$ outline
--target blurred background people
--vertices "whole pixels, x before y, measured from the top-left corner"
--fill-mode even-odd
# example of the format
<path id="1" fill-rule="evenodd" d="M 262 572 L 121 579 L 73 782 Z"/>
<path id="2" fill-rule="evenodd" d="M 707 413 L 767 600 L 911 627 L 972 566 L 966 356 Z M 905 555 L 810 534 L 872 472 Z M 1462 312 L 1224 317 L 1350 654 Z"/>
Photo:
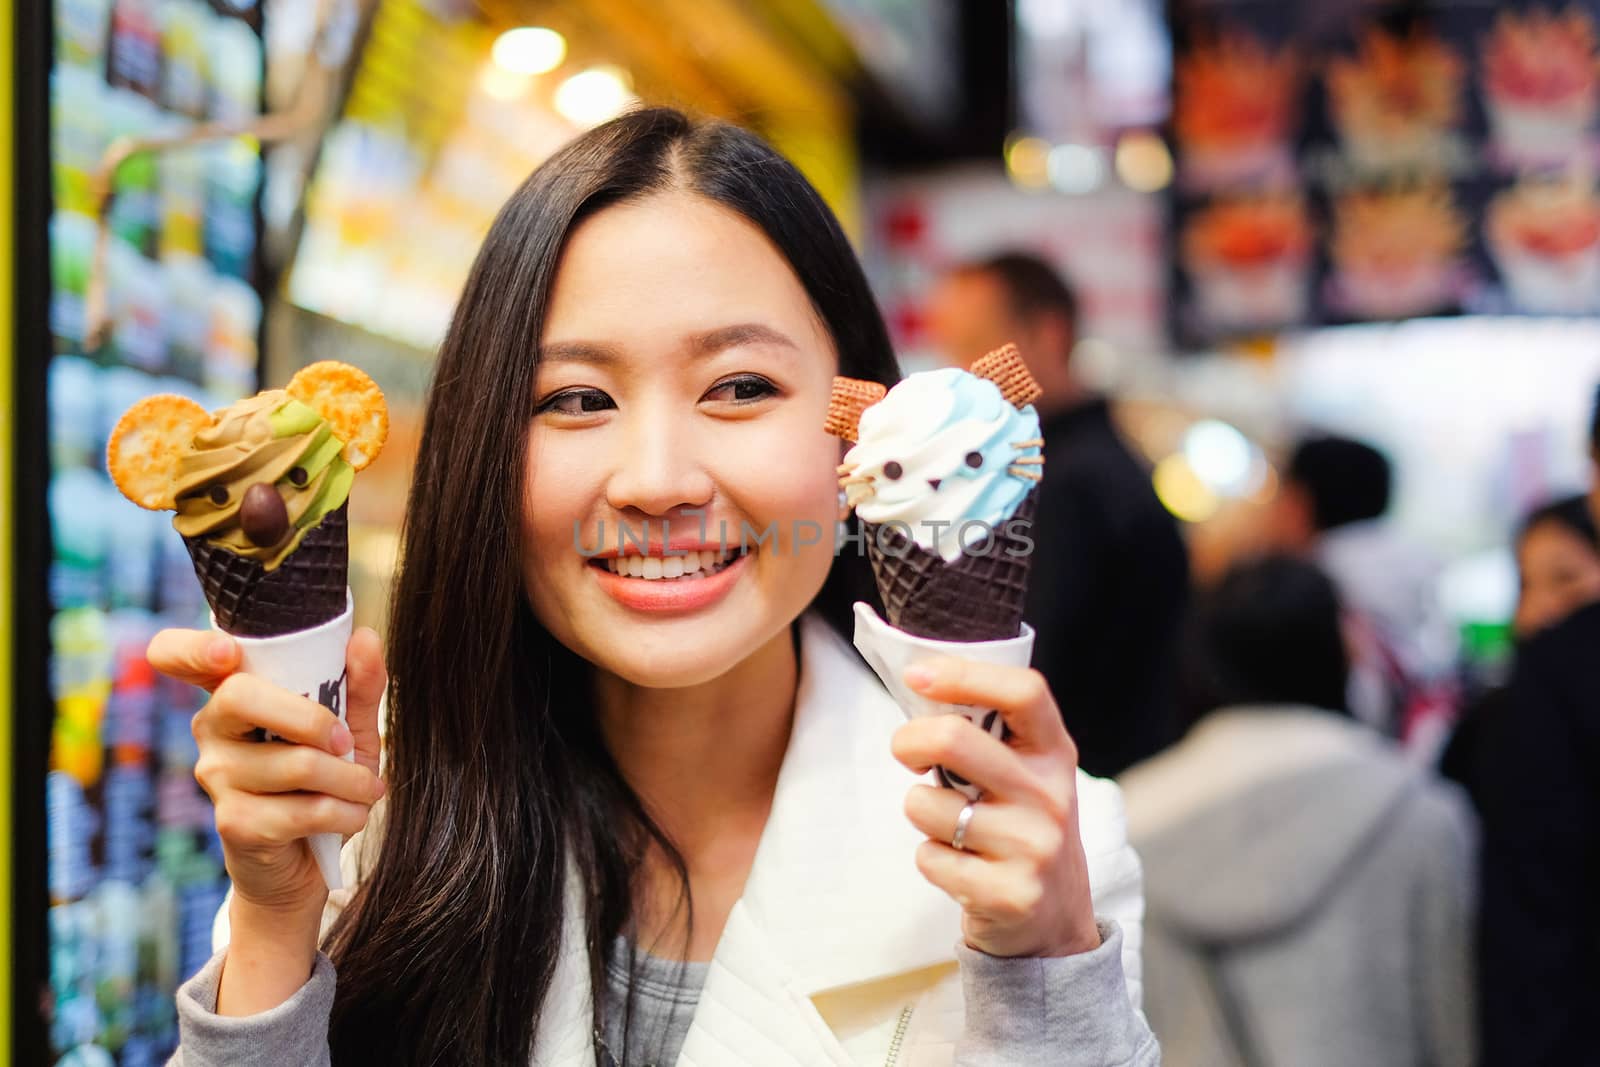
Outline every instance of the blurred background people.
<path id="1" fill-rule="evenodd" d="M 1587 496 L 1571 496 L 1546 504 L 1525 517 L 1514 544 L 1519 580 L 1519 594 L 1513 622 L 1514 637 L 1520 645 L 1585 606 L 1600 601 L 1600 542 Z M 1485 724 L 1491 716 L 1508 714 L 1509 694 L 1505 686 L 1494 686 L 1480 695 L 1464 711 L 1440 760 L 1440 773 L 1462 785 L 1481 808 L 1481 767 L 1497 755 L 1485 747 Z"/>
<path id="2" fill-rule="evenodd" d="M 1503 712 L 1486 716 L 1482 731 L 1479 792 L 1484 831 L 1482 920 L 1479 935 L 1479 968 L 1483 1014 L 1483 1067 L 1537 1067 L 1600 1063 L 1591 1017 L 1600 997 L 1600 752 L 1600 604 L 1591 603 L 1537 634 L 1519 652 Z M 1590 460 L 1600 465 L 1600 398 L 1598 394 L 1590 431 Z M 1597 476 L 1588 495 L 1591 517 L 1600 516 L 1600 480 Z"/>
<path id="3" fill-rule="evenodd" d="M 1448 626 L 1440 615 L 1436 591 L 1442 565 L 1436 557 L 1386 519 L 1394 487 L 1391 462 L 1373 446 L 1347 437 L 1329 435 L 1305 438 L 1294 448 L 1268 521 L 1268 537 L 1273 547 L 1314 558 L 1334 580 L 1345 608 L 1352 654 L 1350 709 L 1359 718 L 1393 737 L 1406 737 L 1424 718 L 1449 712 L 1445 682 L 1454 649 Z"/>
<path id="4" fill-rule="evenodd" d="M 1065 721 L 1079 748 L 1081 764 L 1090 773 L 1109 777 L 1167 745 L 1175 737 L 1176 646 L 1188 585 L 1188 560 L 1175 518 L 1158 502 L 1147 468 L 1118 434 L 1108 402 L 1079 381 L 1072 364 L 1079 306 L 1072 290 L 1048 263 L 1027 253 L 1008 252 L 957 267 L 940 280 L 929 301 L 929 332 L 943 358 L 958 367 L 1007 342 L 1016 342 L 1044 391 L 1039 401 L 1045 460 L 1034 533 L 1036 543 L 1026 617 L 1037 633 L 1033 662 L 1060 694 Z"/>
<path id="5" fill-rule="evenodd" d="M 1515 545 L 1519 577 L 1519 595 L 1513 627 L 1519 638 L 1526 639 L 1570 616 L 1575 610 L 1600 599 L 1600 538 L 1586 496 L 1571 496 L 1551 503 L 1534 511 L 1524 520 Z"/>
<path id="6" fill-rule="evenodd" d="M 1278 555 L 1238 564 L 1197 603 L 1186 641 L 1184 679 L 1200 718 L 1178 745 L 1123 775 L 1131 837 L 1144 860 L 1146 881 L 1145 1006 L 1169 1067 L 1464 1065 L 1473 1063 L 1471 952 L 1474 828 L 1463 799 L 1410 764 L 1391 742 L 1349 717 L 1345 700 L 1348 664 L 1335 586 L 1313 563 Z"/>

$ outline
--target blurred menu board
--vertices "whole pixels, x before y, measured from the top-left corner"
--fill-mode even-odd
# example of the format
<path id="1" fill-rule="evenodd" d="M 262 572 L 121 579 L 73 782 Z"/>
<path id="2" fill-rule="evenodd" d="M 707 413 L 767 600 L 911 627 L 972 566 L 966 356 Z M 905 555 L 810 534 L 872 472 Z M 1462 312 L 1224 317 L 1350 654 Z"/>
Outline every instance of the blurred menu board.
<path id="1" fill-rule="evenodd" d="M 253 282 L 261 160 L 256 146 L 241 140 L 132 158 L 117 172 L 107 269 L 110 328 L 104 345 L 86 343 L 84 302 L 96 234 L 90 179 L 113 138 L 177 132 L 196 121 L 258 114 L 263 66 L 259 10 L 197 0 L 55 0 L 51 108 L 50 330 L 49 411 L 50 618 L 53 717 L 45 792 L 49 951 L 48 1034 L 60 1065 L 162 1064 L 177 1042 L 173 990 L 210 956 L 210 924 L 227 886 L 209 803 L 191 776 L 196 755 L 189 724 L 201 694 L 153 674 L 142 652 L 159 627 L 205 625 L 207 611 L 190 563 L 167 514 L 141 511 L 116 492 L 103 469 L 108 431 L 125 407 L 146 394 L 171 391 L 217 407 L 255 388 L 261 304 Z"/>
<path id="2" fill-rule="evenodd" d="M 1180 0 L 1172 5 L 1175 57 L 1171 132 L 1178 173 L 1172 196 L 1175 334 L 1187 345 L 1289 327 L 1468 312 L 1587 314 L 1600 312 L 1600 197 L 1596 191 L 1596 113 L 1600 106 L 1600 2 L 1484 4 L 1450 0 L 1399 5 L 1343 0 L 1321 4 Z"/>

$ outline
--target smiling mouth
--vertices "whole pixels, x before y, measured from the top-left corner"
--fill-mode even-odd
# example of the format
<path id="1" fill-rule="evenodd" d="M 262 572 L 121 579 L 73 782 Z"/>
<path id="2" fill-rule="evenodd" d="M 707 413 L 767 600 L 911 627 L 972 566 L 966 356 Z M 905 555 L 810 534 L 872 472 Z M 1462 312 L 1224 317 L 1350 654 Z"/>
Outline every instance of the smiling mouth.
<path id="1" fill-rule="evenodd" d="M 744 546 L 731 546 L 725 549 L 706 549 L 665 557 L 632 555 L 590 559 L 588 565 L 607 570 L 619 576 L 659 582 L 689 582 L 704 579 L 719 573 L 750 552 Z"/>

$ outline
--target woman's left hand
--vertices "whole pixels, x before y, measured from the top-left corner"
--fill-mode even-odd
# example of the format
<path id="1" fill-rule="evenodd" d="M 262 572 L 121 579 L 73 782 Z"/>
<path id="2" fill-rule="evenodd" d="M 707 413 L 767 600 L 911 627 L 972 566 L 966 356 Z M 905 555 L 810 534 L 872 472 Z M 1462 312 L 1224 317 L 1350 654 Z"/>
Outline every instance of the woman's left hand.
<path id="1" fill-rule="evenodd" d="M 1043 676 L 1034 670 L 944 657 L 917 662 L 905 671 L 906 684 L 933 701 L 998 709 L 1011 731 L 1003 743 L 957 713 L 914 719 L 898 729 L 892 742 L 894 757 L 918 775 L 940 765 L 982 789 L 982 797 L 970 816 L 961 851 L 950 845 L 967 798 L 954 790 L 919 784 L 907 795 L 906 812 L 912 823 L 930 838 L 918 850 L 916 863 L 925 877 L 956 900 L 963 909 L 963 932 L 968 946 L 996 957 L 1051 957 L 1077 954 L 1097 948 L 1101 942 L 1094 916 L 1085 854 L 1079 834 L 1076 781 L 1077 752 Z"/>

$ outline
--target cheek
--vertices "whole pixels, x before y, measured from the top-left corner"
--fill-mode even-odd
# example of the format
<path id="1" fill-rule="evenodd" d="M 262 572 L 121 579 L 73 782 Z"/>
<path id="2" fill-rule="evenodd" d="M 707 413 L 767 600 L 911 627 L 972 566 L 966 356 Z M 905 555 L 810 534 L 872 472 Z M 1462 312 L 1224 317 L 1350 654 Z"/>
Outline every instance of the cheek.
<path id="1" fill-rule="evenodd" d="M 745 440 L 739 449 L 731 449 L 719 464 L 718 484 L 751 520 L 786 523 L 796 519 L 816 519 L 819 514 L 832 518 L 837 508 L 839 448 L 837 440 L 811 426 L 806 434 L 774 428 L 762 430 L 758 438 Z"/>
<path id="2" fill-rule="evenodd" d="M 530 438 L 521 510 L 521 520 L 526 576 L 536 603 L 540 592 L 547 584 L 538 581 L 539 576 L 555 569 L 556 563 L 579 549 L 573 524 L 583 530 L 583 521 L 591 510 L 597 487 L 586 484 L 584 472 L 588 467 L 579 456 L 563 456 L 559 442 L 542 442 L 536 429 Z"/>
<path id="3" fill-rule="evenodd" d="M 838 470 L 841 442 L 820 430 L 820 420 L 773 420 L 772 424 L 742 435 L 738 448 L 723 449 L 715 471 L 715 480 L 734 510 L 754 529 L 751 537 L 776 536 L 777 550 L 763 549 L 766 567 L 781 569 L 797 582 L 826 572 L 831 553 L 839 505 Z M 796 566 L 806 569 L 805 576 L 793 573 Z"/>

